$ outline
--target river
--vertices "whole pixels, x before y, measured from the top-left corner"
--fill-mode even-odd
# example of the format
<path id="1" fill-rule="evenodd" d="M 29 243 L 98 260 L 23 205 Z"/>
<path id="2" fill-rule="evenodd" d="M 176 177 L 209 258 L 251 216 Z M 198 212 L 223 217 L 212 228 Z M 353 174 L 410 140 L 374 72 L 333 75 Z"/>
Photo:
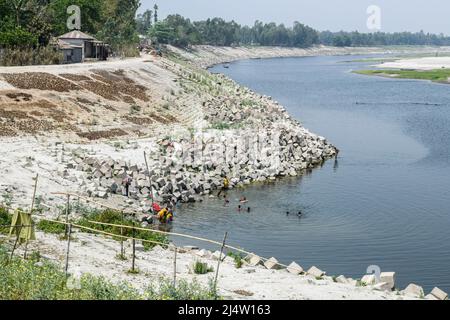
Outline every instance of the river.
<path id="1" fill-rule="evenodd" d="M 367 69 L 368 63 L 347 61 L 367 56 L 341 56 L 245 60 L 232 63 L 228 69 L 220 65 L 210 71 L 223 73 L 240 83 L 258 92 L 272 96 L 308 129 L 325 137 L 340 149 L 338 161 L 330 160 L 324 166 L 298 178 L 286 178 L 271 184 L 256 185 L 241 191 L 231 191 L 232 206 L 226 207 L 218 200 L 209 199 L 201 203 L 181 205 L 173 231 L 191 234 L 221 241 L 225 231 L 229 231 L 229 242 L 266 257 L 275 257 L 286 265 L 295 260 L 305 268 L 315 265 L 333 275 L 361 278 L 369 265 L 378 265 L 382 271 L 395 271 L 397 275 L 397 286 L 403 288 L 413 281 L 429 291 L 436 285 L 450 292 L 450 86 L 421 81 L 390 79 L 353 74 L 350 70 Z M 237 199 L 242 196 L 248 197 L 252 210 L 250 214 L 237 212 Z M 300 219 L 295 213 L 300 210 L 304 213 Z M 205 243 L 193 243 L 204 247 Z"/>

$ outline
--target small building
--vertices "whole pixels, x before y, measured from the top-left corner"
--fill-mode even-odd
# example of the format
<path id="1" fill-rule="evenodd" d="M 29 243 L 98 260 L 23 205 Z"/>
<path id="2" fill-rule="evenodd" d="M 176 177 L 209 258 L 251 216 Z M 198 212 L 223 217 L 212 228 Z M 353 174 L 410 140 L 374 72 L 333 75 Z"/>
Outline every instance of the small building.
<path id="1" fill-rule="evenodd" d="M 107 60 L 109 53 L 109 46 L 103 42 L 97 40 L 93 37 L 89 35 L 78 30 L 75 30 L 58 37 L 58 41 L 57 43 L 59 48 L 64 54 L 64 63 L 80 63 L 90 59 L 95 60 Z"/>

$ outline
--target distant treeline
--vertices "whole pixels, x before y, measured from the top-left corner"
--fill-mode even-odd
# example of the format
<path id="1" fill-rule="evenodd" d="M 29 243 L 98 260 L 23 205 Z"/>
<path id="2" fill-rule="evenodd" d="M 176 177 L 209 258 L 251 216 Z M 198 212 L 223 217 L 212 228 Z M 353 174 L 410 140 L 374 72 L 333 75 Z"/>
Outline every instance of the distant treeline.
<path id="1" fill-rule="evenodd" d="M 292 27 L 288 27 L 283 24 L 257 22 L 252 26 L 243 26 L 233 21 L 228 22 L 220 18 L 216 18 L 193 22 L 179 15 L 170 15 L 165 19 L 156 23 L 151 18 L 154 12 L 149 10 L 137 17 L 138 29 L 141 34 L 147 35 L 157 42 L 182 47 L 193 45 L 203 44 L 223 46 L 254 45 L 296 47 L 307 47 L 318 44 L 333 46 L 370 46 L 393 45 L 450 45 L 450 37 L 421 32 L 415 33 L 408 32 L 396 33 L 384 33 L 380 32 L 372 33 L 346 32 L 333 32 L 327 31 L 321 32 L 295 21 Z"/>
<path id="2" fill-rule="evenodd" d="M 0 48 L 28 49 L 46 46 L 53 38 L 69 31 L 66 26 L 68 17 L 67 8 L 73 4 L 81 8 L 81 30 L 111 45 L 113 49 L 129 46 L 136 48 L 139 41 L 138 35 L 144 35 L 151 39 L 153 43 L 170 44 L 181 47 L 200 44 L 223 46 L 254 45 L 296 47 L 307 47 L 318 44 L 338 46 L 414 45 L 450 45 L 450 38 L 442 35 L 425 34 L 424 32 L 414 33 L 373 33 L 369 34 L 354 32 L 321 32 L 296 21 L 292 26 L 256 21 L 253 26 L 244 26 L 232 21 L 226 21 L 220 18 L 216 18 L 193 22 L 179 15 L 170 15 L 161 21 L 158 15 L 158 5 L 136 16 L 141 0 L 0 0 Z"/>

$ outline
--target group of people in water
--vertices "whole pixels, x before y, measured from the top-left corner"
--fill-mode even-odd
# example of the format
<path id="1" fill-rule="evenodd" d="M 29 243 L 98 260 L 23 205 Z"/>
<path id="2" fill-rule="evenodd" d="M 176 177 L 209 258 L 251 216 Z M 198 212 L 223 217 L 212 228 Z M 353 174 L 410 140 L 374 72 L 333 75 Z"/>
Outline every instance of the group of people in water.
<path id="1" fill-rule="evenodd" d="M 152 207 L 149 211 L 143 218 L 141 222 L 146 223 L 150 225 L 154 223 L 155 219 L 159 221 L 161 225 L 162 224 L 171 224 L 173 221 L 175 215 L 173 206 L 165 205 L 167 206 L 161 207 L 156 203 L 153 203 Z"/>
<path id="2" fill-rule="evenodd" d="M 159 223 L 164 225 L 171 224 L 173 221 L 175 216 L 174 211 L 174 205 L 172 204 L 161 207 L 156 203 L 153 203 L 151 208 L 147 214 L 143 217 L 142 222 L 150 225 L 154 224 L 155 220 L 159 221 Z M 220 198 L 223 193 L 224 205 L 226 207 L 230 206 L 230 201 L 227 195 L 227 191 L 229 190 L 230 183 L 227 177 L 225 175 L 223 182 L 223 186 L 220 190 L 217 196 Z M 238 201 L 237 212 L 246 212 L 250 213 L 252 209 L 248 204 L 249 203 L 248 199 L 243 195 Z M 296 214 L 299 218 L 303 216 L 303 212 L 299 210 Z M 287 211 L 285 215 L 290 216 L 291 212 Z"/>

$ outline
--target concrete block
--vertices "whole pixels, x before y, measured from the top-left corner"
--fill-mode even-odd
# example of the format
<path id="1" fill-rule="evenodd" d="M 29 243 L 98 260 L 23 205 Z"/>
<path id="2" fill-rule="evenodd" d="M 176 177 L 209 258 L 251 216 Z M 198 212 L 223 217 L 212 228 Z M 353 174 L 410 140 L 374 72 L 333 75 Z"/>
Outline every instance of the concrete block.
<path id="1" fill-rule="evenodd" d="M 252 255 L 251 257 L 250 255 L 249 261 L 249 265 L 252 266 L 256 266 L 261 264 L 262 262 L 262 261 L 260 257 L 256 255 Z"/>
<path id="2" fill-rule="evenodd" d="M 426 295 L 425 298 L 426 300 L 430 300 L 439 301 L 439 299 L 435 297 L 435 296 L 430 293 L 431 294 Z"/>
<path id="3" fill-rule="evenodd" d="M 264 265 L 267 269 L 272 270 L 276 270 L 281 269 L 281 266 L 279 264 L 277 259 L 273 257 L 268 260 L 264 262 Z"/>
<path id="4" fill-rule="evenodd" d="M 413 284 L 408 285 L 406 289 L 402 291 L 403 294 L 414 297 L 420 297 L 424 296 L 424 291 L 422 287 L 412 283 Z"/>
<path id="5" fill-rule="evenodd" d="M 431 295 L 432 295 L 438 299 L 441 300 L 447 300 L 448 298 L 448 294 L 440 289 L 436 287 L 431 291 Z"/>
<path id="6" fill-rule="evenodd" d="M 366 285 L 373 285 L 377 283 L 377 281 L 376 276 L 372 274 L 373 275 L 367 275 L 363 276 L 362 280 L 361 278 L 361 283 L 365 284 Z"/>
<path id="7" fill-rule="evenodd" d="M 384 282 L 389 284 L 391 290 L 395 288 L 395 272 L 383 272 L 380 274 L 380 278 L 381 282 Z"/>
<path id="8" fill-rule="evenodd" d="M 312 266 L 307 272 L 307 274 L 311 275 L 317 278 L 319 278 L 325 275 L 326 273 L 323 271 L 314 266 Z"/>
<path id="9" fill-rule="evenodd" d="M 344 277 L 346 276 L 341 275 L 339 276 L 335 279 L 337 283 L 343 284 L 347 284 L 348 283 L 346 278 Z"/>
<path id="10" fill-rule="evenodd" d="M 287 267 L 287 271 L 290 273 L 297 275 L 301 274 L 304 270 L 303 269 L 300 265 L 295 262 L 293 262 Z"/>
<path id="11" fill-rule="evenodd" d="M 219 258 L 222 262 L 224 260 L 226 256 L 224 255 L 226 254 L 224 254 L 219 251 L 215 251 L 212 255 L 212 258 L 215 260 L 219 260 Z"/>
<path id="12" fill-rule="evenodd" d="M 374 290 L 383 291 L 391 291 L 392 289 L 391 284 L 386 282 L 381 282 L 372 286 L 373 291 Z"/>
<path id="13" fill-rule="evenodd" d="M 205 258 L 210 256 L 210 252 L 207 250 L 203 249 L 201 250 L 196 252 L 196 255 L 200 257 L 204 257 Z"/>

